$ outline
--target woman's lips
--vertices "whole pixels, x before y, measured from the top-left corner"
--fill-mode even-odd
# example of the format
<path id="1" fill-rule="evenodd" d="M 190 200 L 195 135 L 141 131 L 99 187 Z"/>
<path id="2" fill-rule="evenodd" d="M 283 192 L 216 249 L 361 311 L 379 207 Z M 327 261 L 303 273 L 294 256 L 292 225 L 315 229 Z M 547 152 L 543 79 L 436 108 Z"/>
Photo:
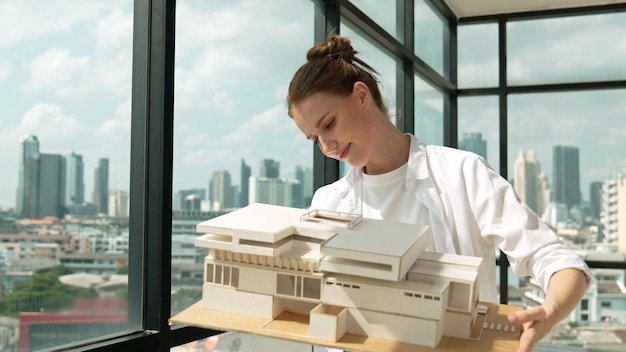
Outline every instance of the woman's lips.
<path id="1" fill-rule="evenodd" d="M 349 152 L 350 146 L 350 144 L 348 144 L 341 152 L 339 155 L 339 159 L 341 160 L 345 159 L 345 158 Z"/>

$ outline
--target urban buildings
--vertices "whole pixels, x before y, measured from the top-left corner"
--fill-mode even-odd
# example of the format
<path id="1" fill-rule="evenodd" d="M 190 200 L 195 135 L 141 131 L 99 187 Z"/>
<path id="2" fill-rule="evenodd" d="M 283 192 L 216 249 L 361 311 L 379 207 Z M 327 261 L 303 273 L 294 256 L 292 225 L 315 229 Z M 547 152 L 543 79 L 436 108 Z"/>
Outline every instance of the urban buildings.
<path id="1" fill-rule="evenodd" d="M 485 159 L 487 159 L 487 142 L 482 138 L 482 134 L 478 132 L 465 132 L 460 140 L 458 145 L 459 149 L 461 149 L 473 152 L 481 156 Z"/>
<path id="2" fill-rule="evenodd" d="M 98 213 L 106 213 L 108 209 L 109 181 L 109 160 L 106 158 L 101 158 L 98 162 L 98 167 L 95 169 L 94 174 L 93 202 L 96 206 Z"/>
<path id="3" fill-rule="evenodd" d="M 553 195 L 552 200 L 558 203 L 562 203 L 566 205 L 567 209 L 572 209 L 572 207 L 580 205 L 581 201 L 580 174 L 579 148 L 570 146 L 556 145 L 553 148 L 553 177 L 552 181 Z"/>
<path id="4" fill-rule="evenodd" d="M 529 152 L 520 151 L 514 163 L 514 188 L 520 198 L 537 214 L 541 216 L 544 212 L 546 208 L 546 204 L 550 202 L 550 190 L 546 174 L 541 170 L 541 166 L 535 155 L 534 151 L 527 151 Z"/>

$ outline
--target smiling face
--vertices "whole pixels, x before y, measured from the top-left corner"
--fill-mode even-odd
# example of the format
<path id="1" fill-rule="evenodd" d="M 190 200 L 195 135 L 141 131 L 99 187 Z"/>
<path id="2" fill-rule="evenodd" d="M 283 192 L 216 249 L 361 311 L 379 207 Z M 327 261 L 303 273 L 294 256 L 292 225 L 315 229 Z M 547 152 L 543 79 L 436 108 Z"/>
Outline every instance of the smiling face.
<path id="1" fill-rule="evenodd" d="M 369 91 L 363 82 L 355 82 L 353 92 L 347 96 L 318 92 L 310 95 L 292 106 L 290 110 L 294 121 L 307 138 L 317 143 L 325 156 L 347 162 L 355 168 L 361 168 L 366 165 L 371 157 L 374 131 L 371 121 Z"/>

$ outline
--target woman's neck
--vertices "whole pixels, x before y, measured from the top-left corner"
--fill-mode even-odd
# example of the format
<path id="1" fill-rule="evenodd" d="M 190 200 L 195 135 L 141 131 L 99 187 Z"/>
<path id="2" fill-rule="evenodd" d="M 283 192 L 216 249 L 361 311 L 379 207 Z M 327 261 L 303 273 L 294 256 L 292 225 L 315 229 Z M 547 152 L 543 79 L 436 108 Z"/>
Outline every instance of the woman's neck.
<path id="1" fill-rule="evenodd" d="M 394 170 L 403 165 L 407 162 L 410 148 L 410 137 L 399 131 L 389 120 L 377 131 L 373 145 L 373 150 L 369 162 L 363 167 L 363 172 L 367 174 L 373 175 L 385 173 Z"/>

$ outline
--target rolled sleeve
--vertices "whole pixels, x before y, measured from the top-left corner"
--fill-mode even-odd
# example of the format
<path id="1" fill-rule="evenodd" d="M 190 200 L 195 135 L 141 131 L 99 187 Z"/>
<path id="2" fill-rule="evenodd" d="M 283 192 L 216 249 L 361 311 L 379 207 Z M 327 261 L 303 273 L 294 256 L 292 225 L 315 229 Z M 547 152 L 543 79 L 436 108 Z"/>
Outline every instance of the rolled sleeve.
<path id="1" fill-rule="evenodd" d="M 544 292 L 547 292 L 550 280 L 553 274 L 561 270 L 569 268 L 577 269 L 581 271 L 585 274 L 587 281 L 587 288 L 591 285 L 592 275 L 590 270 L 584 259 L 569 248 L 569 247 L 562 243 L 555 243 L 543 247 L 534 254 L 532 268 L 534 278 L 542 285 Z"/>

